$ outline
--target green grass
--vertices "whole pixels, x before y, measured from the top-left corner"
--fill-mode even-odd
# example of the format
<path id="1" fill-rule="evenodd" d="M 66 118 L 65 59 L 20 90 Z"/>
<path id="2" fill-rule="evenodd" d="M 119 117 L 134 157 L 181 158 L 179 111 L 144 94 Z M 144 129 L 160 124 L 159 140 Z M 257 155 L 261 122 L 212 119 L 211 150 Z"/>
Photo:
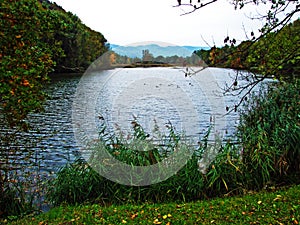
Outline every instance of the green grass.
<path id="1" fill-rule="evenodd" d="M 46 213 L 35 216 L 28 216 L 22 219 L 15 221 L 1 221 L 5 224 L 22 224 L 26 225 L 33 224 L 37 224 L 41 225 L 46 224 L 298 224 L 300 220 L 300 185 L 269 192 L 264 191 L 243 196 L 230 197 L 186 203 L 147 204 L 135 205 L 130 204 L 104 207 L 96 204 L 94 205 L 62 206 L 54 208 Z"/>

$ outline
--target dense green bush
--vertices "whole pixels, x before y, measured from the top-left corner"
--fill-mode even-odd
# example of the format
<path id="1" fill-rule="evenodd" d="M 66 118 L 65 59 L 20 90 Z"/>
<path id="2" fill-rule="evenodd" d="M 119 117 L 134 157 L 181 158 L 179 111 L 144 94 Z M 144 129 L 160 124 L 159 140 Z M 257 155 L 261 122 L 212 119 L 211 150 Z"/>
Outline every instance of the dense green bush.
<path id="1" fill-rule="evenodd" d="M 242 158 L 245 169 L 249 175 L 248 183 L 249 187 L 255 187 L 259 188 L 271 182 L 276 183 L 287 183 L 299 180 L 300 176 L 300 103 L 300 95 L 299 91 L 300 83 L 298 79 L 294 83 L 278 84 L 270 88 L 266 94 L 252 98 L 245 108 L 241 115 L 241 121 L 238 130 L 238 134 L 242 142 L 243 151 Z"/>
<path id="2" fill-rule="evenodd" d="M 46 75 L 56 69 L 56 71 L 84 71 L 92 62 L 103 54 L 107 49 L 106 40 L 102 34 L 92 30 L 88 27 L 84 25 L 78 17 L 69 12 L 68 13 L 60 7 L 45 0 L 6 0 L 0 2 L 0 24 L 1 28 L 0 37 L 0 110 L 9 126 L 13 126 L 17 125 L 25 119 L 28 113 L 42 109 L 42 105 L 45 95 L 42 91 L 43 87 L 47 82 L 49 77 Z"/>

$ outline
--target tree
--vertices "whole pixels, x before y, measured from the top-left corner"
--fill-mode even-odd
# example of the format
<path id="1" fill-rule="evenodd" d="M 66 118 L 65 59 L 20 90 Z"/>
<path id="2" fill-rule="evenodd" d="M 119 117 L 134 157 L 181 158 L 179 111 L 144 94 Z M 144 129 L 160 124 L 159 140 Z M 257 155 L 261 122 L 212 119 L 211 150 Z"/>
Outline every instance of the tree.
<path id="1" fill-rule="evenodd" d="M 153 56 L 148 49 L 144 50 L 142 52 L 142 60 L 145 61 L 153 61 Z"/>
<path id="2" fill-rule="evenodd" d="M 0 60 L 1 64 L 0 71 L 0 108 L 1 112 L 4 116 L 8 126 L 22 125 L 26 130 L 26 124 L 24 120 L 29 112 L 42 109 L 42 104 L 45 97 L 42 89 L 48 80 L 48 73 L 55 70 L 59 72 L 67 70 L 77 71 L 86 69 L 93 61 L 104 53 L 108 49 L 105 45 L 106 40 L 102 34 L 92 30 L 83 24 L 77 16 L 66 12 L 61 8 L 53 4 L 46 0 L 5 0 L 0 3 L 1 8 L 0 13 Z"/>
<path id="3" fill-rule="evenodd" d="M 240 118 L 237 135 L 241 149 L 241 161 L 252 178 L 249 185 L 258 188 L 269 185 L 297 183 L 299 179 L 300 163 L 299 145 L 300 141 L 299 112 L 300 56 L 300 18 L 291 23 L 295 15 L 300 12 L 300 0 L 233 0 L 234 8 L 242 8 L 248 4 L 266 4 L 270 7 L 268 13 L 258 18 L 266 21 L 258 31 L 258 37 L 251 31 L 251 37 L 237 46 L 234 38 L 225 37 L 224 44 L 231 43 L 221 48 L 212 48 L 207 56 L 207 52 L 198 51 L 199 54 L 209 58 L 211 64 L 215 66 L 232 67 L 236 69 L 236 75 L 233 79 L 231 84 L 226 85 L 224 89 L 225 94 L 240 96 L 240 100 L 233 108 L 225 107 L 230 111 L 235 110 L 246 99 L 243 109 L 240 114 Z M 190 11 L 184 14 L 192 13 L 218 0 L 197 0 L 197 3 L 193 0 L 186 4 L 182 4 L 183 1 L 179 0 L 177 7 L 190 7 Z M 251 99 L 247 100 L 247 95 L 267 77 L 273 77 L 279 80 L 258 95 L 250 95 Z M 250 73 L 241 72 L 239 70 L 248 70 Z"/>
<path id="4" fill-rule="evenodd" d="M 43 85 L 48 80 L 47 75 L 51 70 L 54 63 L 51 57 L 52 53 L 48 45 L 41 41 L 44 37 L 51 37 L 51 27 L 44 16 L 43 12 L 39 9 L 40 5 L 36 1 L 30 0 L 26 1 L 22 0 L 2 1 L 0 15 L 1 20 L 0 45 L 0 59 L 1 63 L 0 72 L 0 102 L 2 110 L 8 125 L 14 126 L 21 122 L 30 111 L 40 109 L 41 103 L 45 96 L 41 90 Z"/>
<path id="5" fill-rule="evenodd" d="M 235 9 L 240 9 L 249 4 L 254 4 L 258 7 L 262 4 L 266 5 L 270 8 L 265 15 L 261 15 L 256 18 L 264 21 L 264 25 L 256 31 L 252 31 L 249 38 L 238 46 L 235 38 L 226 37 L 224 41 L 225 47 L 221 48 L 213 47 L 209 52 L 209 58 L 206 51 L 197 51 L 204 60 L 208 58 L 208 62 L 214 66 L 229 67 L 237 69 L 236 77 L 233 79 L 232 84 L 227 84 L 224 90 L 224 94 L 237 95 L 244 93 L 240 101 L 230 110 L 235 110 L 247 97 L 247 96 L 253 89 L 257 85 L 266 78 L 270 76 L 282 79 L 299 77 L 299 62 L 300 64 L 299 49 L 300 44 L 299 35 L 299 28 L 289 24 L 300 11 L 300 0 L 289 0 L 285 1 L 281 0 L 233 0 L 231 3 Z M 178 1 L 174 7 L 180 7 L 189 9 L 183 15 L 193 13 L 219 0 L 186 0 L 184 1 Z M 247 69 L 251 72 L 247 77 L 238 71 L 243 69 Z M 237 82 L 241 79 L 248 82 Z M 259 72 L 260 76 L 256 76 Z M 299 24 L 299 21 L 294 22 Z M 227 43 L 231 44 L 228 47 Z"/>
<path id="6" fill-rule="evenodd" d="M 267 76 L 273 76 L 279 80 L 291 80 L 295 78 L 300 78 L 300 50 L 299 52 L 300 44 L 300 18 L 292 23 L 286 26 L 278 32 L 273 32 L 268 34 L 255 43 L 251 47 L 249 52 L 246 58 L 246 65 L 248 70 Z"/>

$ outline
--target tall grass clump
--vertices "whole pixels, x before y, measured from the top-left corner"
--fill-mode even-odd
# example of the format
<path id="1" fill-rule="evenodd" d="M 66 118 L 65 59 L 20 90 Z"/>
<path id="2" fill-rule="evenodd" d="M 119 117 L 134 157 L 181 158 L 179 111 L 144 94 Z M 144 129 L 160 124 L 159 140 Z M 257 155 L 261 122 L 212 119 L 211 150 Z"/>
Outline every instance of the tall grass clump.
<path id="1" fill-rule="evenodd" d="M 47 198 L 55 205 L 65 204 L 70 204 L 74 205 L 86 202 L 93 203 L 99 203 L 104 205 L 132 203 L 137 204 L 147 202 L 152 203 L 175 202 L 186 202 L 220 196 L 238 194 L 243 193 L 243 174 L 238 148 L 230 144 L 227 144 L 219 148 L 219 153 L 209 166 L 206 173 L 199 171 L 199 162 L 205 149 L 198 148 L 193 149 L 194 153 L 188 162 L 176 173 L 167 180 L 147 186 L 128 186 L 116 183 L 101 176 L 96 172 L 83 160 L 78 160 L 74 163 L 65 166 L 57 173 L 57 178 L 49 182 L 51 187 Z M 107 143 L 108 148 L 114 145 L 116 149 L 111 152 L 118 152 L 117 156 L 119 160 L 125 160 L 130 164 L 130 159 L 139 165 L 147 165 L 152 164 L 151 159 L 145 152 L 137 152 L 142 155 L 137 162 L 137 158 L 132 151 L 127 151 L 126 146 L 121 147 L 124 143 L 119 140 L 113 139 Z M 159 150 L 157 157 L 159 161 L 164 157 Z M 173 145 L 176 141 L 167 140 Z"/>
<path id="2" fill-rule="evenodd" d="M 16 217 L 20 215 L 24 215 L 30 212 L 32 212 L 37 209 L 33 206 L 33 205 L 31 200 L 28 200 L 28 197 L 26 192 L 25 191 L 26 188 L 21 184 L 16 181 L 18 180 L 11 180 L 7 177 L 0 174 L 1 178 L 0 191 L 0 218 L 12 218 Z"/>
<path id="3" fill-rule="evenodd" d="M 224 147 L 221 147 L 219 152 L 215 158 L 211 163 L 209 167 L 205 176 L 206 179 L 205 192 L 208 197 L 222 196 L 227 195 L 225 196 L 231 195 L 240 194 L 244 193 L 245 189 L 244 185 L 245 179 L 245 175 L 244 166 L 241 160 L 240 150 L 240 146 L 237 146 L 230 143 L 226 143 Z"/>
<path id="4" fill-rule="evenodd" d="M 269 184 L 286 184 L 300 181 L 300 88 L 300 80 L 296 80 L 292 83 L 278 84 L 272 85 L 265 94 L 258 96 L 253 96 L 246 106 L 241 114 L 241 120 L 238 129 L 238 135 L 242 143 L 243 150 L 242 155 L 242 161 L 245 167 L 247 183 L 246 186 L 251 189 L 259 189 Z"/>
<path id="5" fill-rule="evenodd" d="M 184 167 L 171 177 L 164 181 L 146 186 L 128 186 L 116 183 L 101 176 L 91 168 L 91 166 L 82 159 L 77 160 L 76 162 L 65 166 L 57 173 L 57 178 L 49 182 L 50 190 L 48 193 L 48 198 L 55 206 L 63 203 L 74 204 L 81 203 L 87 201 L 100 203 L 106 205 L 113 204 L 172 201 L 176 200 L 181 201 L 192 200 L 203 196 L 203 175 L 199 172 L 198 161 L 199 157 L 194 154 Z M 138 123 L 133 121 L 133 134 L 129 137 L 121 135 L 116 136 L 105 132 L 105 129 L 101 130 L 100 135 L 107 151 L 118 160 L 129 165 L 144 166 L 156 164 L 167 157 L 180 147 L 181 142 L 183 142 L 182 137 L 174 128 L 170 123 L 168 126 L 169 131 L 167 135 L 158 135 L 154 140 L 149 138 L 149 136 Z M 148 151 L 139 151 L 139 145 L 134 147 L 133 143 L 142 143 L 147 145 Z M 196 151 L 192 148 L 191 151 Z"/>

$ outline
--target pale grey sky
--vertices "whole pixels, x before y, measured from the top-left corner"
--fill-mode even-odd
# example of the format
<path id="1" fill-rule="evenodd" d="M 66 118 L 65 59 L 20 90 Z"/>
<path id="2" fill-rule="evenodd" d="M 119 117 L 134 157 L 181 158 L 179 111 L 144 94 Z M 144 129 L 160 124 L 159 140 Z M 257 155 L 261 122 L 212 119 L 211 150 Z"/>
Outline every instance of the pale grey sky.
<path id="1" fill-rule="evenodd" d="M 245 40 L 246 38 L 243 27 L 244 25 L 249 34 L 252 30 L 257 31 L 261 26 L 261 22 L 256 20 L 249 19 L 249 16 L 257 15 L 257 10 L 262 13 L 265 11 L 263 4 L 258 7 L 248 5 L 242 10 L 234 10 L 234 6 L 230 4 L 228 0 L 222 0 L 208 6 L 189 15 L 181 16 L 183 12 L 183 8 L 176 8 L 172 7 L 178 2 L 175 0 L 77 0 L 51 0 L 63 7 L 66 11 L 70 11 L 75 14 L 88 26 L 93 29 L 102 33 L 110 44 L 128 45 L 136 42 L 153 41 L 159 41 L 177 45 L 207 46 L 202 37 L 211 45 L 215 44 L 219 46 L 223 44 L 224 39 L 227 35 L 234 37 L 238 40 Z"/>

